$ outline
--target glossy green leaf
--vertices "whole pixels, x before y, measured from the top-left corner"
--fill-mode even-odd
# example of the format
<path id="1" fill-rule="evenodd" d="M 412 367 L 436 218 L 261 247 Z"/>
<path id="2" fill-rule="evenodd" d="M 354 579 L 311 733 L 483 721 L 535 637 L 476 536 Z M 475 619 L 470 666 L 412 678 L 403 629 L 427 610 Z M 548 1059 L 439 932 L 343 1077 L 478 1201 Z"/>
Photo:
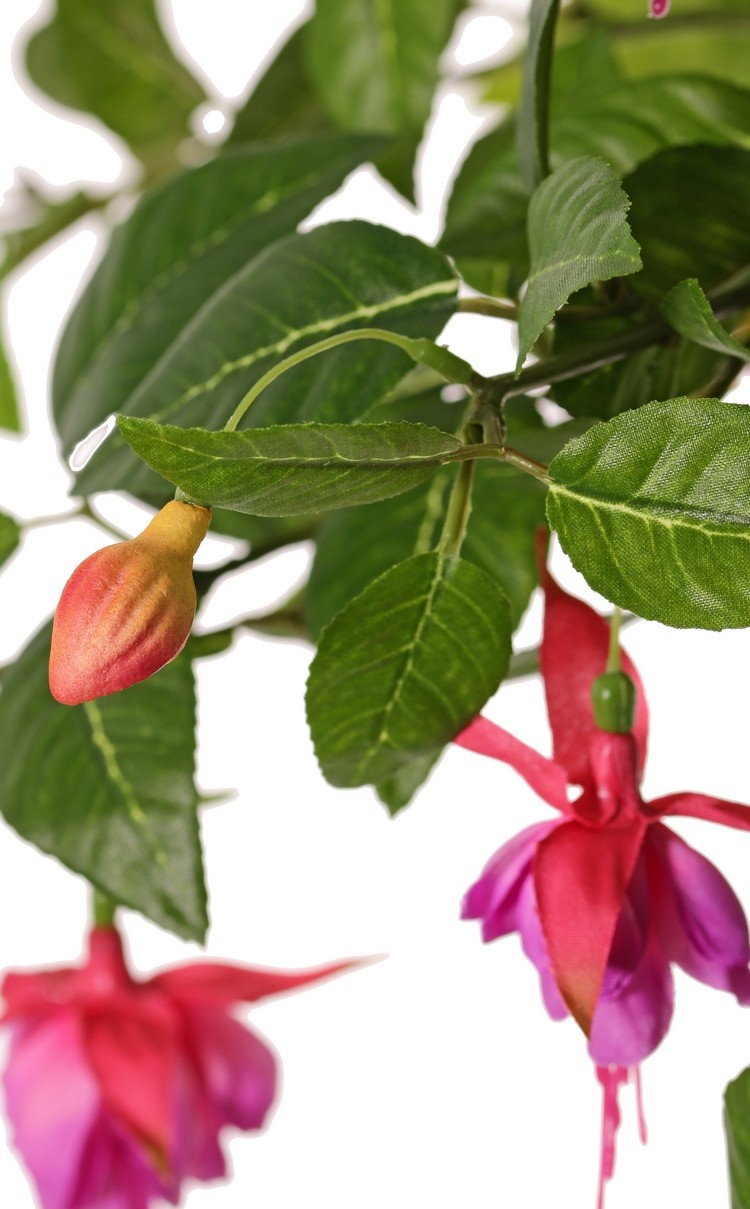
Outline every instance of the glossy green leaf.
<path id="1" fill-rule="evenodd" d="M 240 270 L 199 309 L 144 381 L 120 406 L 125 413 L 188 427 L 221 428 L 250 387 L 271 367 L 299 349 L 342 331 L 371 325 L 425 338 L 437 335 L 455 307 L 456 284 L 453 272 L 441 255 L 412 238 L 360 221 L 323 226 L 277 243 Z M 405 352 L 373 342 L 358 342 L 326 352 L 285 373 L 266 389 L 245 414 L 242 427 L 309 421 L 347 423 L 359 418 L 402 377 L 412 363 Z M 159 481 L 115 433 L 90 461 L 78 481 L 81 491 L 121 488 L 137 492 Z"/>
<path id="2" fill-rule="evenodd" d="M 384 782 L 413 760 L 435 756 L 479 710 L 504 677 L 510 654 L 510 620 L 506 597 L 490 577 L 467 561 L 433 552 L 402 561 L 372 583 L 339 614 L 324 631 L 310 673 L 307 694 L 308 719 L 320 766 L 330 783 L 344 787 Z"/>
<path id="3" fill-rule="evenodd" d="M 4 345 L 4 340 L 0 332 L 0 430 L 19 433 L 21 425 L 17 393 Z"/>
<path id="4" fill-rule="evenodd" d="M 310 81 L 305 46 L 308 26 L 304 25 L 295 31 L 284 44 L 254 87 L 242 108 L 238 111 L 228 140 L 229 144 L 252 140 L 274 138 L 286 135 L 321 132 L 332 128 L 332 123 L 325 108 Z"/>
<path id="5" fill-rule="evenodd" d="M 727 332 L 718 321 L 698 281 L 693 277 L 679 283 L 668 293 L 661 306 L 663 314 L 672 327 L 693 342 L 723 354 L 750 361 L 750 350 L 742 345 Z"/>
<path id="6" fill-rule="evenodd" d="M 195 736 L 195 695 L 190 662 L 183 656 L 140 685 L 76 708 L 60 705 L 50 695 L 47 680 L 50 634 L 49 625 L 34 638 L 4 679 L 0 699 L 0 809 L 10 825 L 24 838 L 86 878 L 106 894 L 180 936 L 202 941 L 207 926 L 206 899 L 196 811 L 197 797 L 193 781 Z"/>
<path id="7" fill-rule="evenodd" d="M 65 0 L 57 0 L 55 16 L 32 36 L 26 48 L 26 67 L 35 85 L 59 103 L 96 116 L 126 141 L 133 151 L 156 169 L 162 169 L 177 143 L 189 134 L 188 120 L 193 110 L 205 100 L 205 91 L 171 50 L 158 21 L 153 0 Z"/>
<path id="8" fill-rule="evenodd" d="M 724 1124 L 726 1137 L 731 1199 L 731 1209 L 750 1209 L 750 1069 L 746 1069 L 735 1079 L 727 1085 L 724 1098 Z"/>
<path id="9" fill-rule="evenodd" d="M 0 567 L 4 564 L 16 550 L 20 542 L 21 532 L 19 525 L 13 517 L 0 512 Z"/>
<path id="10" fill-rule="evenodd" d="M 624 182 L 632 204 L 630 219 L 633 233 L 641 246 L 644 269 L 631 283 L 644 294 L 659 301 L 667 291 L 684 279 L 696 277 L 705 291 L 730 278 L 750 262 L 750 225 L 746 219 L 750 209 L 750 148 L 697 145 L 665 149 L 640 165 Z"/>
<path id="11" fill-rule="evenodd" d="M 558 532 L 563 548 L 594 589 L 620 607 L 675 627 L 734 628 L 750 625 L 750 482 L 746 471 L 750 434 L 750 409 L 712 399 L 682 398 L 653 403 L 616 417 L 568 444 L 552 461 L 547 509 L 550 526 Z"/>
<path id="12" fill-rule="evenodd" d="M 409 423 L 283 425 L 232 432 L 214 432 L 157 425 L 149 421 L 120 416 L 118 426 L 128 444 L 146 463 L 193 499 L 218 507 L 263 516 L 295 515 L 367 503 L 401 494 L 429 478 L 461 449 L 461 442 L 435 428 Z"/>
<path id="13" fill-rule="evenodd" d="M 522 181 L 529 190 L 535 190 L 549 171 L 549 150 L 548 143 L 550 90 L 554 36 L 560 0 L 531 0 L 528 39 L 525 51 L 518 113 L 517 134 L 518 162 Z"/>
<path id="14" fill-rule="evenodd" d="M 344 129 L 385 133 L 397 136 L 399 142 L 378 165 L 400 190 L 412 196 L 411 173 L 412 162 L 431 108 L 439 76 L 439 59 L 451 33 L 456 14 L 463 5 L 461 0 L 363 0 L 317 0 L 315 15 L 307 28 L 308 62 L 318 92 L 335 122 Z"/>
<path id="15" fill-rule="evenodd" d="M 602 281 L 636 272 L 641 266 L 638 246 L 630 233 L 626 217 L 629 202 L 614 172 L 602 161 L 582 156 L 559 169 L 539 186 L 532 197 L 529 209 L 528 226 L 531 263 L 527 290 L 519 308 L 519 341 L 518 372 L 540 333 L 572 293 L 595 281 Z"/>
<path id="16" fill-rule="evenodd" d="M 53 383 L 53 411 L 65 454 L 113 411 L 128 410 L 133 393 L 181 337 L 193 318 L 213 295 L 262 250 L 292 231 L 313 206 L 339 185 L 349 171 L 381 145 L 378 140 L 336 135 L 236 148 L 146 194 L 127 221 L 115 231 L 107 252 L 66 324 L 56 359 Z"/>

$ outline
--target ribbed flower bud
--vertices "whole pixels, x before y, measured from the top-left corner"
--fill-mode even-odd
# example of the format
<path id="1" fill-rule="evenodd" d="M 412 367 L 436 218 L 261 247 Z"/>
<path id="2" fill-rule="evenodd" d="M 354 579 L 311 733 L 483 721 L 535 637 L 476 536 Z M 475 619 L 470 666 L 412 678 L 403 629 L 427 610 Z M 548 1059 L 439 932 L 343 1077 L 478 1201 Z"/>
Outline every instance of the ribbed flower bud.
<path id="1" fill-rule="evenodd" d="M 48 679 L 52 695 L 63 704 L 74 705 L 122 690 L 149 677 L 177 656 L 187 641 L 195 614 L 196 593 L 192 575 L 192 559 L 207 532 L 211 516 L 210 509 L 172 500 L 155 516 L 141 535 L 95 552 L 76 569 L 65 586 L 54 619 Z"/>

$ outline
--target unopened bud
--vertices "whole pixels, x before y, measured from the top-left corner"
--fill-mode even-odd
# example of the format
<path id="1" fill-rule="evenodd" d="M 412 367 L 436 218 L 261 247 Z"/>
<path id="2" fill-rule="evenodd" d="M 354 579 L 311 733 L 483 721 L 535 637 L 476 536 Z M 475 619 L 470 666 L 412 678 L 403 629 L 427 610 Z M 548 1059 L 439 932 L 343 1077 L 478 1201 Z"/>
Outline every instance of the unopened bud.
<path id="1" fill-rule="evenodd" d="M 48 678 L 52 695 L 63 704 L 73 705 L 114 693 L 146 679 L 177 656 L 187 641 L 195 614 L 196 593 L 192 575 L 192 560 L 209 527 L 211 510 L 178 501 L 171 501 L 155 516 L 141 535 L 95 552 L 76 569 L 65 586 L 54 619 Z"/>
<path id="2" fill-rule="evenodd" d="M 596 725 L 600 730 L 612 733 L 627 734 L 633 729 L 636 706 L 636 691 L 634 682 L 629 675 L 621 671 L 604 672 L 594 680 L 592 687 L 592 706 Z"/>

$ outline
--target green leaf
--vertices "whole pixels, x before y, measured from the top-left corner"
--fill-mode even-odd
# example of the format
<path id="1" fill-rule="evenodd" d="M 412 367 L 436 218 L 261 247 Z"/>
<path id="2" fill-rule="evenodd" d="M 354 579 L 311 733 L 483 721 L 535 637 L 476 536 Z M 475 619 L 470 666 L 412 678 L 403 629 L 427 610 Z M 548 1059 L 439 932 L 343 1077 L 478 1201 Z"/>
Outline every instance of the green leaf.
<path id="1" fill-rule="evenodd" d="M 517 137 L 518 157 L 521 178 L 529 190 L 535 190 L 549 171 L 549 156 L 548 139 L 550 88 L 554 35 L 560 5 L 559 0 L 531 0 L 528 40 L 525 53 L 518 113 Z"/>
<path id="2" fill-rule="evenodd" d="M 505 595 L 485 573 L 467 561 L 433 552 L 402 561 L 372 583 L 331 622 L 323 633 L 311 668 L 307 694 L 308 719 L 320 766 L 330 783 L 344 787 L 387 781 L 412 760 L 433 757 L 470 721 L 498 686 L 506 672 L 510 654 L 510 620 Z"/>
<path id="3" fill-rule="evenodd" d="M 344 129 L 385 133 L 399 136 L 399 143 L 378 166 L 397 187 L 412 197 L 411 165 L 431 108 L 439 76 L 439 59 L 451 33 L 456 14 L 464 4 L 461 0 L 317 0 L 316 12 L 306 31 L 309 67 L 317 89 L 333 120 Z"/>
<path id="4" fill-rule="evenodd" d="M 21 427 L 18 401 L 16 389 L 4 345 L 4 340 L 0 332 L 0 429 L 18 433 Z"/>
<path id="5" fill-rule="evenodd" d="M 660 75 L 664 73 L 693 72 L 720 78 L 725 82 L 743 86 L 747 84 L 750 55 L 750 27 L 745 0 L 739 0 L 739 10 L 734 20 L 725 18 L 712 21 L 705 10 L 701 11 L 701 20 L 690 25 L 680 25 L 672 21 L 656 23 L 645 34 L 641 28 L 631 33 L 624 29 L 619 31 L 614 46 L 617 59 L 625 73 L 632 77 Z"/>
<path id="6" fill-rule="evenodd" d="M 278 242 L 240 270 L 196 312 L 143 382 L 119 407 L 126 413 L 186 427 L 222 426 L 251 386 L 272 366 L 300 349 L 344 330 L 375 326 L 422 337 L 437 336 L 455 307 L 456 280 L 443 256 L 412 238 L 361 221 L 328 225 Z M 356 343 L 316 357 L 282 375 L 263 392 L 243 418 L 243 427 L 315 421 L 347 423 L 357 419 L 390 390 L 412 364 L 406 353 L 374 342 Z M 113 434 L 80 475 L 78 488 L 85 493 L 101 489 L 153 490 L 158 478 L 133 456 L 118 434 Z"/>
<path id="7" fill-rule="evenodd" d="M 321 132 L 331 128 L 331 121 L 325 108 L 310 82 L 305 47 L 307 24 L 295 31 L 282 47 L 253 89 L 244 105 L 237 114 L 228 141 L 229 145 L 248 140 L 276 138 L 283 135 Z"/>
<path id="8" fill-rule="evenodd" d="M 108 0 L 105 6 L 100 0 L 57 0 L 56 12 L 51 21 L 33 34 L 26 47 L 26 67 L 35 85 L 53 99 L 72 108 L 93 114 L 126 141 L 136 155 L 162 171 L 176 144 L 190 133 L 188 120 L 193 110 L 205 100 L 205 91 L 172 52 L 157 19 L 153 0 Z"/>
<path id="9" fill-rule="evenodd" d="M 596 426 L 566 446 L 552 461 L 547 509 L 550 526 L 558 532 L 563 548 L 594 589 L 612 602 L 639 615 L 677 627 L 734 628 L 750 625 L 750 482 L 746 471 L 750 432 L 750 409 L 712 399 L 680 398 L 650 404 Z"/>
<path id="10" fill-rule="evenodd" d="M 750 208 L 750 149 L 697 145 L 664 149 L 642 164 L 626 179 L 625 186 L 632 203 L 631 222 L 633 233 L 641 246 L 644 269 L 631 283 L 642 293 L 660 302 L 664 294 L 680 281 L 694 276 L 705 290 L 725 281 L 750 263 L 750 225 L 746 219 Z"/>
<path id="11" fill-rule="evenodd" d="M 462 276 L 475 288 L 494 296 L 504 296 L 512 292 L 510 278 L 514 274 L 518 285 L 526 277 L 528 262 L 526 223 L 530 195 L 518 172 L 515 138 L 515 122 L 511 118 L 474 144 L 457 177 L 449 201 L 441 246 L 457 263 Z"/>
<path id="12" fill-rule="evenodd" d="M 546 325 L 571 294 L 592 282 L 636 272 L 641 266 L 638 246 L 630 233 L 626 217 L 629 202 L 614 172 L 603 161 L 582 156 L 559 169 L 539 186 L 532 197 L 529 209 L 528 223 L 531 264 L 527 291 L 519 307 L 519 354 L 516 368 L 519 373 L 527 354 Z"/>
<path id="13" fill-rule="evenodd" d="M 123 692 L 75 708 L 58 704 L 50 695 L 47 681 L 50 629 L 47 625 L 30 643 L 4 679 L 0 699 L 0 742 L 4 754 L 0 767 L 0 808 L 7 821 L 20 835 L 83 876 L 116 901 L 137 910 L 161 926 L 185 938 L 203 940 L 207 926 L 206 901 L 196 810 L 197 796 L 193 781 L 195 736 L 195 694 L 190 662 L 182 656 L 145 682 Z"/>
<path id="14" fill-rule="evenodd" d="M 688 339 L 715 351 L 750 361 L 750 351 L 725 331 L 717 319 L 697 279 L 689 278 L 679 283 L 668 293 L 661 306 L 663 314 L 672 327 Z"/>
<path id="15" fill-rule="evenodd" d="M 154 469 L 192 498 L 217 507 L 264 516 L 293 515 L 369 503 L 405 492 L 429 478 L 462 448 L 461 442 L 435 428 L 409 423 L 284 425 L 233 432 L 214 432 L 157 425 L 149 421 L 119 416 L 118 425 L 128 445 Z"/>
<path id="16" fill-rule="evenodd" d="M 408 805 L 418 790 L 430 775 L 439 757 L 430 755 L 412 760 L 400 768 L 390 777 L 378 783 L 375 787 L 378 798 L 387 808 L 390 814 L 394 816 Z"/>
<path id="17" fill-rule="evenodd" d="M 21 530 L 15 519 L 4 513 L 0 512 L 0 567 L 4 564 L 16 550 L 20 542 Z"/>
<path id="18" fill-rule="evenodd" d="M 115 231 L 107 252 L 68 321 L 57 353 L 53 383 L 53 412 L 66 454 L 113 411 L 129 410 L 128 402 L 141 383 L 180 338 L 202 306 L 259 252 L 291 232 L 312 207 L 334 189 L 355 166 L 382 144 L 377 140 L 337 135 L 236 148 L 146 194 L 127 221 Z"/>
<path id="19" fill-rule="evenodd" d="M 750 1209 L 750 1069 L 746 1069 L 735 1079 L 727 1085 L 724 1098 L 724 1123 L 727 1145 L 731 1199 L 731 1209 Z"/>

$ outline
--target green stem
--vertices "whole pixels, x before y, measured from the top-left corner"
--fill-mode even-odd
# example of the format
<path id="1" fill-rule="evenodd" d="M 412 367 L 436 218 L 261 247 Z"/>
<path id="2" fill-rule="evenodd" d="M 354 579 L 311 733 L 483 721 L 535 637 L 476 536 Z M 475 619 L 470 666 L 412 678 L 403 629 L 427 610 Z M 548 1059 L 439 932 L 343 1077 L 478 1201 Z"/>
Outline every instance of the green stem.
<path id="1" fill-rule="evenodd" d="M 619 637 L 622 617 L 620 607 L 615 607 L 610 619 L 610 630 L 608 656 L 606 668 L 606 672 L 619 672 L 621 668 L 620 650 Z"/>
<path id="2" fill-rule="evenodd" d="M 469 297 L 460 299 L 458 303 L 458 311 L 462 313 L 473 313 L 504 320 L 517 321 L 518 309 L 515 304 L 484 296 L 479 297 Z"/>
<path id="3" fill-rule="evenodd" d="M 451 492 L 438 548 L 444 554 L 455 556 L 459 554 L 465 535 L 471 511 L 471 494 L 473 477 L 476 459 L 462 461 Z"/>
<path id="4" fill-rule="evenodd" d="M 285 372 L 310 358 L 350 342 L 364 339 L 379 340 L 395 345 L 405 352 L 418 364 L 425 364 L 434 369 L 446 380 L 451 382 L 468 383 L 475 374 L 470 365 L 447 350 L 424 338 L 410 338 L 378 328 L 364 328 L 340 333 L 317 342 L 289 356 L 266 372 L 244 396 L 224 426 L 224 431 L 234 431 L 252 403 L 269 385 Z"/>
<path id="5" fill-rule="evenodd" d="M 96 888 L 93 888 L 93 895 L 92 910 L 95 926 L 99 928 L 113 928 L 117 909 L 117 903 L 107 895 Z"/>

